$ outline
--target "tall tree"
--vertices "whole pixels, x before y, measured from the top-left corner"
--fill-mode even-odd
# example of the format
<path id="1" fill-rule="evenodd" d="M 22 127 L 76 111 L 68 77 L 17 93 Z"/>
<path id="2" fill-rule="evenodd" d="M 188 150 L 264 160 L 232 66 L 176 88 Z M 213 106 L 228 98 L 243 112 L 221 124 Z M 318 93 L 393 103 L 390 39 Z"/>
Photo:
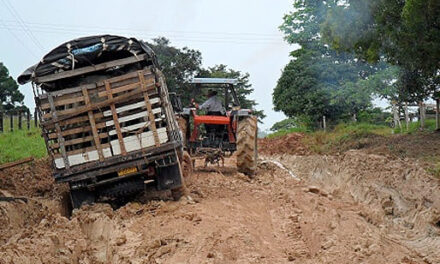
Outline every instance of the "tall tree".
<path id="1" fill-rule="evenodd" d="M 8 70 L 4 64 L 0 62 L 0 110 L 10 110 L 19 106 L 17 104 L 23 105 L 24 95 L 19 91 L 19 87 L 15 80 L 10 76 Z"/>
<path id="2" fill-rule="evenodd" d="M 339 50 L 354 51 L 358 57 L 370 61 L 385 60 L 402 68 L 401 77 L 403 83 L 411 82 L 414 86 L 403 85 L 402 87 L 410 88 L 414 91 L 408 90 L 404 93 L 421 95 L 430 93 L 440 83 L 438 79 L 440 67 L 440 2 L 436 0 L 371 0 L 367 1 L 353 0 L 347 0 L 345 5 L 328 10 L 325 21 L 321 26 L 323 36 L 331 46 Z"/>
<path id="3" fill-rule="evenodd" d="M 333 56 L 323 57 L 320 52 L 305 49 L 301 49 L 296 51 L 292 52 L 293 59 L 285 68 L 273 93 L 273 101 L 275 106 L 275 110 L 282 111 L 289 117 L 297 117 L 305 115 L 317 124 L 323 116 L 335 121 L 345 117 L 355 115 L 371 105 L 371 92 L 354 84 L 359 80 L 359 68 L 355 62 L 351 63 L 339 63 Z"/>
<path id="4" fill-rule="evenodd" d="M 339 1 L 298 0 L 294 2 L 294 11 L 284 16 L 284 23 L 279 27 L 286 35 L 286 40 L 292 44 L 296 43 L 301 45 L 301 49 L 291 53 L 293 59 L 285 68 L 273 94 L 275 109 L 283 112 L 290 117 L 296 117 L 301 114 L 316 122 L 324 116 L 335 121 L 346 116 L 355 115 L 360 111 L 371 105 L 371 91 L 355 84 L 360 80 L 366 78 L 377 70 L 357 59 L 347 52 L 338 52 L 330 49 L 328 45 L 322 41 L 320 25 L 324 22 L 327 10 L 337 6 Z"/>

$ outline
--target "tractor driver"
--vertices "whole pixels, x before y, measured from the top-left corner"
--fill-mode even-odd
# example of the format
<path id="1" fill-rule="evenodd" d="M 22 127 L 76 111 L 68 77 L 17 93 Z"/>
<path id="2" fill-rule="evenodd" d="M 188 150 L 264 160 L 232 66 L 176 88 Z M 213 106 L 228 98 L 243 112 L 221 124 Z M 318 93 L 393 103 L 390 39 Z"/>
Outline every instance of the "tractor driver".
<path id="1" fill-rule="evenodd" d="M 207 115 L 219 116 L 223 116 L 224 114 L 224 109 L 221 101 L 218 99 L 217 95 L 217 91 L 213 90 L 209 90 L 207 95 L 208 99 L 201 105 L 195 104 L 195 107 L 199 109 L 205 110 L 207 111 Z M 194 104 L 194 99 L 193 102 Z"/>
<path id="2" fill-rule="evenodd" d="M 207 111 L 207 115 L 216 116 L 224 116 L 225 112 L 222 103 L 218 98 L 217 95 L 217 91 L 213 90 L 208 90 L 207 94 L 208 98 L 203 104 L 199 106 L 192 98 L 192 102 L 193 104 L 197 109 L 201 109 Z M 205 127 L 208 133 L 210 133 L 214 132 L 214 133 L 222 131 L 224 127 L 223 125 L 213 125 L 205 124 Z"/>

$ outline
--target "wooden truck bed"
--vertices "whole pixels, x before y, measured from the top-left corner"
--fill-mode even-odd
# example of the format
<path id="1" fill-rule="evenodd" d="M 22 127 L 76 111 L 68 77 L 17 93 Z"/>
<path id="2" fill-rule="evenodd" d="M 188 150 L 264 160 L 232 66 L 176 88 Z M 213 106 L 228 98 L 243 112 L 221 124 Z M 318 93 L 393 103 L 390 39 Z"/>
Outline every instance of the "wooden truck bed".
<path id="1" fill-rule="evenodd" d="M 39 95 L 37 102 L 42 120 L 41 124 L 49 153 L 53 159 L 55 168 L 59 170 L 68 170 L 72 167 L 92 162 L 101 161 L 114 156 L 126 156 L 131 152 L 160 146 L 169 141 L 165 114 L 160 93 L 160 85 L 156 84 L 157 76 L 148 67 L 143 70 L 135 71 L 119 76 L 71 88 L 49 92 Z"/>

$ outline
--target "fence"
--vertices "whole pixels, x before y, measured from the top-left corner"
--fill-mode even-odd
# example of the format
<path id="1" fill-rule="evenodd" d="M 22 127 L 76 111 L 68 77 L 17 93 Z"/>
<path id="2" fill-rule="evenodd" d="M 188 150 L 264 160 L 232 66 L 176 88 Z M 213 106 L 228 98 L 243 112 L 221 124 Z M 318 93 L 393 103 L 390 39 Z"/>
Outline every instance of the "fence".
<path id="1" fill-rule="evenodd" d="M 23 110 L 0 111 L 0 133 L 4 133 L 7 128 L 12 132 L 16 128 L 20 130 L 23 129 L 23 123 L 25 123 L 25 127 L 28 130 L 32 129 L 31 128 L 31 114 L 29 109 L 25 109 Z M 33 119 L 34 127 L 38 127 L 38 116 L 36 110 L 33 116 Z M 9 124 L 9 126 L 8 127 L 4 124 Z M 16 120 L 18 122 L 13 122 Z"/>

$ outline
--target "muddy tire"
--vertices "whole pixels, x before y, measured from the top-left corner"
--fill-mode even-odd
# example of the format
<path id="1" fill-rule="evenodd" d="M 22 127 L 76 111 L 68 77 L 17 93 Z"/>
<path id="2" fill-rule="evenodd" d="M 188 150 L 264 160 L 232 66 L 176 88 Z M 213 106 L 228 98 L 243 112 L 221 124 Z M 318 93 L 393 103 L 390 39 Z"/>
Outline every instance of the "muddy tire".
<path id="1" fill-rule="evenodd" d="M 130 181 L 119 182 L 101 190 L 100 195 L 101 196 L 109 198 L 122 198 L 131 197 L 136 195 L 144 190 L 144 184 L 142 180 L 128 180 Z"/>
<path id="2" fill-rule="evenodd" d="M 243 173 L 251 177 L 255 174 L 257 166 L 257 117 L 246 117 L 238 122 L 237 137 L 237 165 L 238 171 Z"/>
<path id="3" fill-rule="evenodd" d="M 181 166 L 183 178 L 187 178 L 192 174 L 193 170 L 193 163 L 191 157 L 187 151 L 184 151 L 181 160 Z"/>
<path id="4" fill-rule="evenodd" d="M 171 192 L 172 197 L 174 201 L 179 201 L 180 199 L 184 194 L 184 187 L 179 187 L 181 188 L 172 189 Z"/>
<path id="5" fill-rule="evenodd" d="M 92 204 L 95 202 L 96 198 L 94 193 L 90 191 L 85 189 L 80 189 L 82 190 L 70 190 L 70 201 L 73 209 L 77 209 L 81 207 L 84 204 Z"/>

